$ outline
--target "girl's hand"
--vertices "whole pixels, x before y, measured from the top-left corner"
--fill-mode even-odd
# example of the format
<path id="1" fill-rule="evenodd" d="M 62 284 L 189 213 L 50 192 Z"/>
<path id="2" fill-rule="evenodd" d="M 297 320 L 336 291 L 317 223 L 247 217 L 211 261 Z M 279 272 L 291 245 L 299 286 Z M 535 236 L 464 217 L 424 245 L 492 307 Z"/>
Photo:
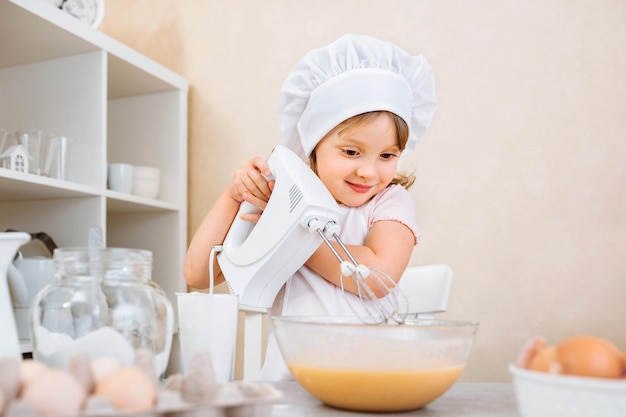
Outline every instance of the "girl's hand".
<path id="1" fill-rule="evenodd" d="M 267 181 L 266 178 L 271 176 L 271 171 L 266 161 L 259 157 L 255 157 L 239 168 L 235 173 L 227 189 L 228 194 L 238 205 L 246 201 L 263 211 L 267 205 L 274 185 L 274 180 Z M 260 216 L 260 212 L 256 214 L 242 214 L 241 219 L 257 222 Z"/>

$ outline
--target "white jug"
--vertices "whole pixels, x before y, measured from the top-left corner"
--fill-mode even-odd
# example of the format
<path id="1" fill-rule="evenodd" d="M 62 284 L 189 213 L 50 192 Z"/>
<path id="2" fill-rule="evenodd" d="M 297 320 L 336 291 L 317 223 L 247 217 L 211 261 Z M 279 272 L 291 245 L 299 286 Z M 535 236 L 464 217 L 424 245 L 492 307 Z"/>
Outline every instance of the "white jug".
<path id="1" fill-rule="evenodd" d="M 0 358 L 5 357 L 12 357 L 21 360 L 22 356 L 12 307 L 7 278 L 7 270 L 19 248 L 31 239 L 29 233 L 15 232 L 8 232 L 6 233 L 0 233 L 0 332 L 3 341 L 0 344 Z"/>
<path id="2" fill-rule="evenodd" d="M 31 340 L 30 327 L 29 323 L 30 309 L 34 299 L 40 291 L 54 279 L 54 263 L 53 258 L 42 256 L 23 257 L 21 252 L 18 252 L 18 256 L 13 262 L 13 266 L 9 266 L 9 283 L 17 328 L 18 334 L 20 340 Z M 16 292 L 16 287 L 21 289 Z"/>
<path id="3" fill-rule="evenodd" d="M 38 292 L 46 285 L 50 283 L 54 277 L 54 262 L 52 258 L 43 256 L 23 257 L 21 253 L 18 253 L 18 257 L 14 260 L 13 264 L 17 271 L 17 277 L 16 281 L 21 279 L 26 290 L 25 296 L 20 299 L 13 299 L 13 303 L 14 307 L 25 307 L 29 308 Z"/>

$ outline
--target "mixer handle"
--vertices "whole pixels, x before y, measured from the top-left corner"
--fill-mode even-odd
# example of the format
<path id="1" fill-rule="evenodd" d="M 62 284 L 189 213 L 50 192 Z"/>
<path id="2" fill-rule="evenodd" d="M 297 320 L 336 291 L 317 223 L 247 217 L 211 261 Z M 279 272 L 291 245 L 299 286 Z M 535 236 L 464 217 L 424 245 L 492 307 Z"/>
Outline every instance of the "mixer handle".
<path id="1" fill-rule="evenodd" d="M 237 215 L 230 228 L 229 233 L 230 241 L 225 243 L 225 245 L 232 245 L 235 247 L 240 247 L 247 238 L 255 226 L 255 222 L 245 221 L 240 218 L 241 214 L 254 214 L 259 213 L 262 211 L 252 204 L 244 200 L 241 204 Z"/>

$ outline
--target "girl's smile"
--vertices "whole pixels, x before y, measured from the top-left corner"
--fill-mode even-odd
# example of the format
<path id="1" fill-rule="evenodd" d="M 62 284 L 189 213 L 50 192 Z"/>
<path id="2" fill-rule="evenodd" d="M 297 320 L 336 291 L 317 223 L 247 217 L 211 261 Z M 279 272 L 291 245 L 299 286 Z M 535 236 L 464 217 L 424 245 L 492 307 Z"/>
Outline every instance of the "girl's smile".
<path id="1" fill-rule="evenodd" d="M 365 203 L 390 184 L 396 173 L 398 158 L 401 151 L 398 145 L 396 129 L 391 117 L 388 113 L 382 112 L 368 118 L 365 122 L 346 126 L 340 125 L 327 134 L 319 143 L 315 150 L 315 154 L 317 174 L 329 190 L 338 203 L 355 208 Z"/>
<path id="2" fill-rule="evenodd" d="M 358 184 L 355 184 L 348 181 L 345 182 L 356 192 L 359 193 L 367 193 L 372 187 L 370 186 Z"/>

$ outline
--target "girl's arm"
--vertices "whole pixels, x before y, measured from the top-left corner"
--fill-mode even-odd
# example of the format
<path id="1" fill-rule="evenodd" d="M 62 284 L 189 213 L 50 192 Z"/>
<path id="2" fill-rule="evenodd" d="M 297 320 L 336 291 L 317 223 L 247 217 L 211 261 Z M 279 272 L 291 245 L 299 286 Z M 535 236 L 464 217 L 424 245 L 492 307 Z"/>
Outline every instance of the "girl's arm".
<path id="1" fill-rule="evenodd" d="M 191 240 L 185 259 L 183 271 L 187 283 L 191 288 L 203 289 L 209 287 L 209 266 L 210 252 L 213 246 L 222 244 L 242 202 L 247 201 L 264 211 L 273 187 L 273 182 L 267 182 L 263 176 L 269 177 L 271 172 L 266 162 L 261 157 L 255 157 L 240 167 L 235 173 L 227 189 L 222 193 L 213 207 L 207 214 Z M 223 282 L 224 278 L 217 261 L 214 265 L 215 285 Z M 246 214 L 241 216 L 245 220 L 258 221 L 260 214 Z"/>
<path id="2" fill-rule="evenodd" d="M 364 245 L 346 245 L 358 263 L 372 269 L 376 269 L 387 273 L 396 284 L 409 263 L 415 240 L 413 233 L 408 227 L 397 221 L 377 221 L 370 228 Z M 305 264 L 325 279 L 335 285 L 340 287 L 340 263 L 326 244 L 322 244 Z M 348 276 L 344 281 L 344 287 L 348 292 L 356 293 L 356 287 Z M 338 244 L 333 241 L 333 245 L 337 251 L 345 260 L 350 260 Z M 379 297 L 386 294 L 376 292 Z"/>

